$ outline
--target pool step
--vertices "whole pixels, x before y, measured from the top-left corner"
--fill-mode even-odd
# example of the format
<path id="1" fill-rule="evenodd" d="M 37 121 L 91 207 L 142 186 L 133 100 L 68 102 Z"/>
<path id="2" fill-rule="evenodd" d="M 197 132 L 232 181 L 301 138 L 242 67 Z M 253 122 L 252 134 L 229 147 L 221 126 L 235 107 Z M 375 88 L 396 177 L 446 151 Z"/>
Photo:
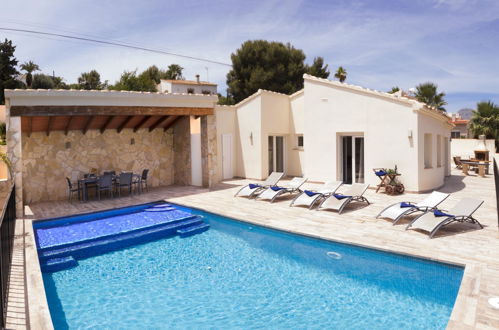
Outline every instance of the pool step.
<path id="1" fill-rule="evenodd" d="M 79 264 L 78 263 L 72 256 L 68 256 L 64 257 L 56 258 L 51 258 L 43 261 L 40 263 L 41 269 L 41 271 L 46 273 L 49 272 L 55 272 L 75 267 Z"/>
<path id="2" fill-rule="evenodd" d="M 205 231 L 209 229 L 210 225 L 204 222 L 203 223 L 183 228 L 177 230 L 177 235 L 178 233 L 180 237 L 188 237 Z"/>
<path id="3" fill-rule="evenodd" d="M 203 217 L 193 216 L 188 219 L 180 222 L 168 223 L 151 227 L 138 231 L 134 231 L 111 236 L 107 236 L 97 240 L 82 242 L 69 246 L 53 248 L 49 250 L 39 251 L 39 257 L 42 261 L 50 259 L 71 256 L 77 259 L 81 259 L 125 248 L 131 246 L 160 239 L 171 236 L 175 236 L 178 230 L 189 227 L 195 226 L 204 223 Z"/>
<path id="4" fill-rule="evenodd" d="M 161 223 L 156 224 L 144 227 L 129 229 L 125 231 L 121 231 L 110 234 L 98 236 L 83 240 L 68 242 L 63 244 L 53 245 L 49 245 L 38 249 L 39 253 L 41 252 L 50 251 L 57 249 L 67 248 L 75 245 L 79 245 L 83 243 L 89 243 L 97 241 L 101 241 L 105 239 L 130 234 L 137 233 L 155 228 L 162 228 L 166 226 L 173 225 L 186 222 L 190 220 L 198 218 L 198 216 L 192 215 L 188 216 L 174 219 L 170 219 Z"/>
<path id="5" fill-rule="evenodd" d="M 171 207 L 151 207 L 153 208 L 148 208 L 143 211 L 147 212 L 164 212 L 176 210 L 175 208 Z"/>

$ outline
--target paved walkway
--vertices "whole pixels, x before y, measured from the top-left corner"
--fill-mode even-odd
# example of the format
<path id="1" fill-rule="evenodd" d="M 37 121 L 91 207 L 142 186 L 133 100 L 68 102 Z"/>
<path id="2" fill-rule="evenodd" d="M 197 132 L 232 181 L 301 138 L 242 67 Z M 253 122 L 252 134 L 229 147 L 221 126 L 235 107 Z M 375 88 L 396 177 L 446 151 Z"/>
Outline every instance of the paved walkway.
<path id="1" fill-rule="evenodd" d="M 368 190 L 365 195 L 373 204 L 369 206 L 358 205 L 347 210 L 341 215 L 327 211 L 316 212 L 299 207 L 288 207 L 290 199 L 284 199 L 271 205 L 267 202 L 248 200 L 244 198 L 232 198 L 239 186 L 249 181 L 243 180 L 231 180 L 219 185 L 213 190 L 191 187 L 165 187 L 154 189 L 147 193 L 137 196 L 84 203 L 51 202 L 34 204 L 26 207 L 27 216 L 34 219 L 46 218 L 88 212 L 165 199 L 172 202 L 202 209 L 257 224 L 312 236 L 428 258 L 467 265 L 456 304 L 449 323 L 449 328 L 458 329 L 474 328 L 487 329 L 499 329 L 499 310 L 492 309 L 487 302 L 488 298 L 499 295 L 499 234 L 493 175 L 482 178 L 475 176 L 464 177 L 460 172 L 454 171 L 440 191 L 451 193 L 450 197 L 441 205 L 446 210 L 463 197 L 472 197 L 482 199 L 486 202 L 475 214 L 485 228 L 481 231 L 470 225 L 458 224 L 447 227 L 431 240 L 423 233 L 413 230 L 405 231 L 406 220 L 395 227 L 387 220 L 375 219 L 375 215 L 388 204 L 405 200 L 421 200 L 425 195 L 407 194 L 399 196 L 391 196 Z M 307 184 L 306 188 L 313 188 L 315 184 Z"/>

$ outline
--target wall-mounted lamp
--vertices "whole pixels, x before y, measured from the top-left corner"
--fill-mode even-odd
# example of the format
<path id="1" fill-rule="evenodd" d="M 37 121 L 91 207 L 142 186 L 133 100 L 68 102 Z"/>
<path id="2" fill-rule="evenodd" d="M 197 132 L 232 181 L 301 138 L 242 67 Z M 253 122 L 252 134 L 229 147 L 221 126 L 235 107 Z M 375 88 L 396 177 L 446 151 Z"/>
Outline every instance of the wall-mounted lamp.
<path id="1" fill-rule="evenodd" d="M 253 144 L 253 135 L 251 131 L 249 138 L 250 138 L 250 142 L 252 146 Z"/>
<path id="2" fill-rule="evenodd" d="M 130 144 L 133 145 L 135 144 L 135 139 L 133 138 L 131 138 Z"/>
<path id="3" fill-rule="evenodd" d="M 408 138 L 412 138 L 413 136 L 413 132 L 410 128 L 408 131 Z"/>

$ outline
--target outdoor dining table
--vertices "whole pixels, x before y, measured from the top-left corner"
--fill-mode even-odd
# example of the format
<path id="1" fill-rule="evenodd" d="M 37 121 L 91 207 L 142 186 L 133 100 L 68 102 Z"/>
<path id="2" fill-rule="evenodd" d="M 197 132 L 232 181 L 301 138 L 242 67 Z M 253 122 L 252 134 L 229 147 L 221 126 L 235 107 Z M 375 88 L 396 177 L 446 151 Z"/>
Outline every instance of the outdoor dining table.
<path id="1" fill-rule="evenodd" d="M 82 191 L 82 197 L 83 201 L 87 201 L 88 199 L 88 187 L 91 185 L 96 185 L 99 180 L 100 176 L 96 176 L 92 175 L 78 180 L 78 184 Z M 135 179 L 136 181 L 140 182 L 141 178 L 141 174 L 132 174 L 132 181 L 133 183 Z M 113 183 L 119 183 L 119 175 L 113 175 Z M 138 186 L 138 193 L 141 194 L 142 192 L 142 185 L 139 182 Z"/>
<path id="2" fill-rule="evenodd" d="M 485 177 L 487 167 L 489 166 L 489 161 L 473 161 L 461 160 L 463 174 L 468 175 L 469 175 L 468 171 L 473 167 L 477 167 L 478 169 L 478 175 L 481 177 Z"/>
<path id="3" fill-rule="evenodd" d="M 78 185 L 80 189 L 81 187 L 82 193 L 82 199 L 85 201 L 89 200 L 88 199 L 88 186 L 91 185 L 96 185 L 99 179 L 99 177 L 95 176 L 91 176 L 81 179 L 78 180 Z"/>

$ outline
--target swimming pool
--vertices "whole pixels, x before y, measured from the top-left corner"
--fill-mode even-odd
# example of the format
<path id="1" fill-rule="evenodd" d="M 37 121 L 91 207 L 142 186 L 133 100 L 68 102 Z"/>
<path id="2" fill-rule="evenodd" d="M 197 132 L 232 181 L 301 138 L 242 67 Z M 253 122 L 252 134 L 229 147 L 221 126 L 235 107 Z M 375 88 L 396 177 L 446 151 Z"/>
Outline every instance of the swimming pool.
<path id="1" fill-rule="evenodd" d="M 175 206 L 176 211 L 203 217 L 211 228 L 203 233 L 184 238 L 174 235 L 141 244 L 137 244 L 91 257 L 79 256 L 76 267 L 43 275 L 51 316 L 56 329 L 77 328 L 327 328 L 357 329 L 445 328 L 454 304 L 463 274 L 463 268 L 446 264 L 291 234 L 244 223 L 202 211 Z M 139 222 L 151 215 L 139 207 L 121 210 L 114 213 L 88 215 L 83 218 L 62 219 L 34 224 L 35 230 L 68 226 L 95 218 L 103 219 L 127 217 L 127 221 L 134 218 Z"/>

